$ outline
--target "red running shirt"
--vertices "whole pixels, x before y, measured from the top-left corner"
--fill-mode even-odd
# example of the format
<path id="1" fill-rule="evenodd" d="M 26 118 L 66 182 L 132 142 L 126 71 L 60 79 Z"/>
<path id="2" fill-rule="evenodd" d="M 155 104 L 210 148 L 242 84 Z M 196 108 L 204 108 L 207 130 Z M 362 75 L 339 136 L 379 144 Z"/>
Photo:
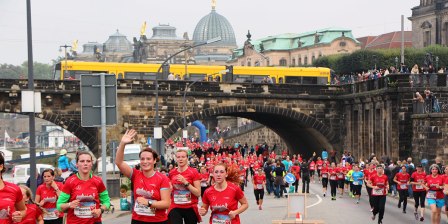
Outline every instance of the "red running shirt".
<path id="1" fill-rule="evenodd" d="M 19 202 L 23 199 L 23 196 L 21 190 L 17 185 L 7 182 L 3 181 L 5 185 L 3 189 L 0 189 L 0 224 L 12 224 L 12 218 L 11 216 L 14 211 L 15 213 L 15 204 Z"/>
<path id="2" fill-rule="evenodd" d="M 266 182 L 266 176 L 264 175 L 260 175 L 256 174 L 254 175 L 255 189 L 264 189 L 263 184 L 264 183 Z"/>
<path id="3" fill-rule="evenodd" d="M 62 190 L 66 194 L 70 195 L 69 201 L 79 200 L 80 202 L 79 206 L 74 209 L 68 209 L 67 223 L 82 224 L 91 224 L 101 222 L 101 216 L 97 218 L 93 218 L 91 212 L 88 212 L 94 209 L 99 209 L 100 205 L 99 194 L 106 190 L 101 178 L 97 176 L 93 176 L 87 180 L 80 180 L 77 175 L 73 175 L 67 179 Z"/>
<path id="4" fill-rule="evenodd" d="M 434 177 L 431 175 L 427 175 L 425 179 L 426 184 L 429 188 L 428 192 L 426 197 L 429 199 L 443 199 L 444 197 L 443 189 L 438 188 L 444 186 L 444 178 L 442 175 L 438 175 L 435 177 Z"/>
<path id="5" fill-rule="evenodd" d="M 150 200 L 157 201 L 161 201 L 161 190 L 165 190 L 169 191 L 170 187 L 170 183 L 168 177 L 156 171 L 152 177 L 146 177 L 143 172 L 134 168 L 132 173 L 131 180 L 133 184 L 133 188 L 134 200 L 137 200 L 138 197 L 143 197 Z M 132 213 L 132 219 L 137 220 L 143 222 L 162 222 L 168 220 L 166 209 L 163 210 L 151 208 L 146 205 L 139 205 L 136 201 Z"/>
<path id="6" fill-rule="evenodd" d="M 372 196 L 385 196 L 387 192 L 386 187 L 388 184 L 388 177 L 384 174 L 380 176 L 376 175 L 370 177 L 370 179 L 372 186 L 376 186 L 380 188 L 378 189 L 372 189 Z"/>
<path id="7" fill-rule="evenodd" d="M 291 174 L 292 172 L 298 181 L 300 178 L 300 166 L 294 165 L 291 167 Z"/>
<path id="8" fill-rule="evenodd" d="M 202 199 L 203 203 L 210 206 L 211 214 L 209 223 L 223 223 L 240 224 L 240 220 L 239 215 L 236 215 L 234 219 L 230 220 L 229 212 L 237 209 L 239 200 L 243 198 L 244 194 L 240 188 L 231 182 L 227 182 L 227 187 L 222 191 L 217 191 L 213 186 L 209 188 L 205 191 Z"/>
<path id="9" fill-rule="evenodd" d="M 423 184 L 425 182 L 426 174 L 425 172 L 417 173 L 419 172 L 415 172 L 411 175 L 412 181 L 413 182 L 419 182 Z M 414 184 L 412 186 L 412 190 L 415 191 L 419 192 L 426 191 L 422 185 L 419 186 Z"/>
<path id="10" fill-rule="evenodd" d="M 37 218 L 42 215 L 42 212 L 40 208 L 38 208 L 36 204 L 26 204 L 27 209 L 25 218 L 20 222 L 16 224 L 36 224 Z M 42 186 L 41 184 L 40 186 Z"/>
<path id="11" fill-rule="evenodd" d="M 43 201 L 45 202 L 42 207 L 43 209 L 44 207 L 47 212 L 43 215 L 43 219 L 46 220 L 53 220 L 64 216 L 64 213 L 62 212 L 57 211 L 56 206 L 56 204 L 58 197 L 55 190 L 50 186 L 49 187 L 44 183 L 39 186 L 36 191 L 36 196 L 39 195 L 40 197 L 40 202 Z M 55 182 L 60 190 L 63 189 L 63 184 L 60 182 Z"/>
<path id="12" fill-rule="evenodd" d="M 399 190 L 406 190 L 408 189 L 407 184 L 408 183 L 410 179 L 410 176 L 407 172 L 406 174 L 402 173 L 397 173 L 395 176 L 396 180 L 401 184 L 397 184 L 398 191 Z"/>
<path id="13" fill-rule="evenodd" d="M 321 170 L 323 165 L 323 161 L 322 160 L 318 160 L 316 163 L 317 169 L 320 170 Z"/>
<path id="14" fill-rule="evenodd" d="M 170 207 L 170 210 L 174 208 L 189 208 L 197 205 L 198 201 L 198 197 L 193 194 L 189 191 L 187 187 L 185 187 L 183 183 L 177 181 L 177 175 L 182 175 L 192 186 L 194 181 L 200 181 L 202 177 L 201 176 L 196 169 L 189 167 L 186 170 L 180 173 L 177 168 L 171 170 L 169 174 L 169 178 L 171 181 L 173 188 Z"/>

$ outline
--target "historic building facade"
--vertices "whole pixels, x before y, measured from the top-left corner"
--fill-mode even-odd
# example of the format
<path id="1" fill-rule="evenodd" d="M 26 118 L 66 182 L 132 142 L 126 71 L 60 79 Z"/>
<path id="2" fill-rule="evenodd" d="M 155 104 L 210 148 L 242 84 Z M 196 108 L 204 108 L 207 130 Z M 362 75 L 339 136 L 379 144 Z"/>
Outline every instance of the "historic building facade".
<path id="1" fill-rule="evenodd" d="M 420 0 L 420 5 L 412 8 L 412 16 L 408 19 L 412 21 L 412 30 L 413 34 L 412 36 L 413 46 L 417 48 L 422 48 L 431 45 L 436 44 L 444 46 L 448 46 L 448 0 Z"/>
<path id="2" fill-rule="evenodd" d="M 325 29 L 299 34 L 283 34 L 264 38 L 257 40 L 252 40 L 250 32 L 248 32 L 244 47 L 234 50 L 231 60 L 227 64 L 241 66 L 287 66 L 291 67 L 298 66 L 310 66 L 316 59 L 320 57 L 334 54 L 349 53 L 360 49 L 360 44 L 353 36 L 351 30 L 331 28 L 332 29 Z"/>

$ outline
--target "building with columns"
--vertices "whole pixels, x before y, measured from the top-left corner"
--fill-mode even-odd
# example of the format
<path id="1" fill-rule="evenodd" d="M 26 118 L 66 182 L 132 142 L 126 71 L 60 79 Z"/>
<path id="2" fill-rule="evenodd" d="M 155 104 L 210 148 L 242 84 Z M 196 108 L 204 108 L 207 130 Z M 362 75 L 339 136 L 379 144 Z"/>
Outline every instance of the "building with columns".
<path id="1" fill-rule="evenodd" d="M 408 18 L 412 23 L 412 31 L 413 33 L 412 37 L 413 47 L 420 48 L 435 44 L 444 46 L 448 46 L 448 0 L 420 0 L 420 4 L 412 9 L 412 16 Z"/>
<path id="2" fill-rule="evenodd" d="M 270 36 L 256 40 L 252 40 L 250 32 L 248 32 L 246 40 L 243 47 L 234 50 L 232 57 L 228 62 L 229 65 L 246 66 L 287 66 L 291 67 L 298 66 L 311 66 L 315 59 L 324 56 L 345 53 L 350 53 L 360 49 L 360 44 L 353 36 L 351 30 L 336 28 L 329 28 L 298 34 L 292 33 Z"/>

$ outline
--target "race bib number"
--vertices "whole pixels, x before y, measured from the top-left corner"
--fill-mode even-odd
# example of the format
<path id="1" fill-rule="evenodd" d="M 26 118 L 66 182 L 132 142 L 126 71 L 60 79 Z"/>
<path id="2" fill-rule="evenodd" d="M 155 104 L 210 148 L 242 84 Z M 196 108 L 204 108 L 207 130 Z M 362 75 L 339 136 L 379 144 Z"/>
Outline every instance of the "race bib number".
<path id="1" fill-rule="evenodd" d="M 383 190 L 385 189 L 381 188 L 377 188 L 379 189 L 372 189 L 372 195 L 378 196 L 382 196 L 383 194 Z"/>
<path id="2" fill-rule="evenodd" d="M 340 179 L 344 178 L 344 175 L 340 174 L 337 175 L 338 179 Z"/>
<path id="3" fill-rule="evenodd" d="M 353 185 L 357 186 L 358 184 L 359 186 L 359 182 L 357 181 L 353 181 Z"/>
<path id="4" fill-rule="evenodd" d="M 419 184 L 421 185 L 417 185 L 415 186 L 416 190 L 422 190 L 423 189 L 423 185 Z"/>
<path id="5" fill-rule="evenodd" d="M 407 184 L 400 184 L 400 188 L 403 189 L 407 189 Z"/>
<path id="6" fill-rule="evenodd" d="M 56 208 L 46 208 L 46 213 L 43 213 L 43 219 L 46 220 L 54 220 L 59 218 L 56 214 Z"/>
<path id="7" fill-rule="evenodd" d="M 216 214 L 212 216 L 212 224 L 231 224 L 231 220 L 229 216 L 228 215 Z"/>
<path id="8" fill-rule="evenodd" d="M 331 175 L 330 180 L 336 180 L 336 176 L 332 176 Z"/>
<path id="9" fill-rule="evenodd" d="M 322 174 L 322 178 L 328 178 L 328 175 L 326 174 Z"/>
<path id="10" fill-rule="evenodd" d="M 318 166 L 318 169 L 321 170 L 322 168 L 322 166 Z"/>
<path id="11" fill-rule="evenodd" d="M 257 189 L 263 189 L 263 184 L 258 184 L 256 185 Z"/>
<path id="12" fill-rule="evenodd" d="M 96 207 L 96 206 L 95 202 L 80 202 L 80 205 L 74 209 L 74 215 L 80 218 L 92 218 L 92 209 Z"/>
<path id="13" fill-rule="evenodd" d="M 155 216 L 155 213 L 156 209 L 151 208 L 145 205 L 141 205 L 136 202 L 134 207 L 134 211 L 139 215 L 146 216 Z"/>
<path id="14" fill-rule="evenodd" d="M 429 199 L 436 199 L 436 191 L 428 191 L 426 197 Z"/>
<path id="15" fill-rule="evenodd" d="M 187 204 L 191 203 L 191 192 L 188 190 L 174 190 L 173 196 L 175 205 L 176 204 Z"/>
<path id="16" fill-rule="evenodd" d="M 207 187 L 207 182 L 206 181 L 202 181 L 201 183 L 201 187 Z"/>

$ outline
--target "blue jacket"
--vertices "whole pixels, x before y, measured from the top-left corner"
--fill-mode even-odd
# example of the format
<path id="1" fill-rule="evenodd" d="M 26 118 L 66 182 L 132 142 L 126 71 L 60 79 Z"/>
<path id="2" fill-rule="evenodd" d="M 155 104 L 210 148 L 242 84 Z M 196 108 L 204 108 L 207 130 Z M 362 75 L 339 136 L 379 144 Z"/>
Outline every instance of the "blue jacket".
<path id="1" fill-rule="evenodd" d="M 70 167 L 69 162 L 67 156 L 63 155 L 59 157 L 58 162 L 58 168 L 62 170 L 65 169 L 69 169 Z"/>
<path id="2" fill-rule="evenodd" d="M 327 159 L 328 157 L 328 152 L 326 151 L 322 151 L 322 159 Z"/>

